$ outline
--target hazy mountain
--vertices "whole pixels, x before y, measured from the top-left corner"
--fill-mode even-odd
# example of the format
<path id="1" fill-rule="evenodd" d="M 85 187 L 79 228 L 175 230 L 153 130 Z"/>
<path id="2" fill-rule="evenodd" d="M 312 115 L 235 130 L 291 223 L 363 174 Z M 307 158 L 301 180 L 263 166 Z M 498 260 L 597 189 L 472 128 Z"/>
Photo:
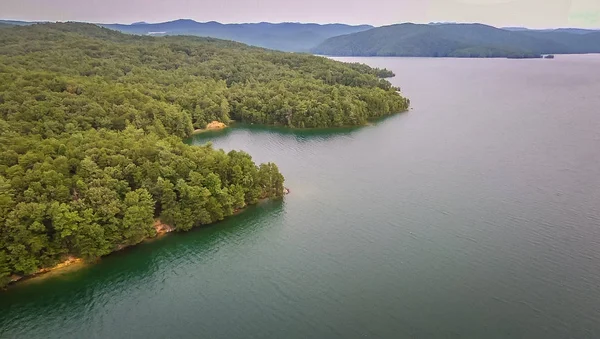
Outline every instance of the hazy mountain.
<path id="1" fill-rule="evenodd" d="M 512 31 L 524 31 L 529 30 L 528 28 L 524 27 L 502 27 L 501 29 Z"/>
<path id="2" fill-rule="evenodd" d="M 200 23 L 187 18 L 173 21 L 158 23 L 137 22 L 130 25 L 120 24 L 97 24 L 104 27 L 131 34 L 150 35 L 191 35 L 211 37 L 236 41 L 256 46 L 284 51 L 307 52 L 330 55 L 385 56 L 496 57 L 537 57 L 542 54 L 581 53 L 600 52 L 600 30 L 566 28 L 535 30 L 522 27 L 506 27 L 501 29 L 481 24 L 434 23 L 426 24 L 415 24 L 407 23 L 375 28 L 368 25 L 353 26 L 342 24 L 284 23 L 256 23 L 224 24 L 213 21 Z M 29 25 L 37 22 L 9 20 L 0 20 L 0 28 L 16 25 Z"/>
<path id="3" fill-rule="evenodd" d="M 449 24 L 427 25 L 409 23 L 380 27 L 361 32 L 330 38 L 312 50 L 318 54 L 345 56 L 406 56 L 429 57 L 537 57 L 541 54 L 577 53 L 600 52 L 600 32 L 594 32 L 583 34 L 577 34 L 566 31 L 558 31 L 506 30 L 480 24 Z"/>
<path id="4" fill-rule="evenodd" d="M 600 53 L 600 31 L 593 31 L 590 33 L 570 33 L 567 31 L 526 31 L 520 33 L 542 40 L 551 41 L 561 46 L 561 49 L 549 49 L 538 51 L 543 54 L 567 54 L 596 53 Z"/>
<path id="5" fill-rule="evenodd" d="M 191 35 L 211 37 L 236 41 L 261 47 L 286 51 L 307 52 L 312 48 L 330 37 L 358 32 L 374 28 L 368 25 L 353 26 L 342 24 L 328 24 L 324 25 L 308 23 L 259 23 L 225 24 L 212 21 L 202 23 L 187 19 L 181 19 L 168 22 L 151 24 L 147 23 L 137 23 L 132 25 L 114 24 L 101 24 L 101 26 L 132 34 L 155 35 Z"/>
<path id="6" fill-rule="evenodd" d="M 2 24 L 6 26 L 10 25 L 11 26 L 23 26 L 30 25 L 35 23 L 37 22 L 32 22 L 13 20 L 0 20 L 0 24 Z"/>
<path id="7" fill-rule="evenodd" d="M 531 29 L 523 27 L 502 27 L 501 29 L 505 30 L 514 31 L 519 31 L 542 32 L 561 32 L 577 34 L 585 34 L 589 33 L 600 32 L 600 29 L 591 29 L 571 28 L 567 28 L 545 29 Z"/>

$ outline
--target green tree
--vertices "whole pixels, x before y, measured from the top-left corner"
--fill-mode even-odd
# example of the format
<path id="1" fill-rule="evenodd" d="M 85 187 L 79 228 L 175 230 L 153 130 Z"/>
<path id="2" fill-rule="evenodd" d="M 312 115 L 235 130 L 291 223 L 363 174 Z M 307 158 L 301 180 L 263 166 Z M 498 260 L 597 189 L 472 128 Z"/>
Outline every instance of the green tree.
<path id="1" fill-rule="evenodd" d="M 153 223 L 154 203 L 150 194 L 146 189 L 142 188 L 126 194 L 124 201 L 125 209 L 124 207 L 123 226 L 123 235 L 125 244 L 129 245 L 138 243 L 147 237 L 155 235 L 155 231 L 152 225 Z"/>

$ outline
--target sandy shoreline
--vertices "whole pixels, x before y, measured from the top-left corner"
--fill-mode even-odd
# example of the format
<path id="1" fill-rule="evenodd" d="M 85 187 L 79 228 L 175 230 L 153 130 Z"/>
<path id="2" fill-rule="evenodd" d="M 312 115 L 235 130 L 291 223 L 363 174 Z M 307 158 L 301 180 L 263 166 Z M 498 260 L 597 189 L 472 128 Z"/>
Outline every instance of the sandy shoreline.
<path id="1" fill-rule="evenodd" d="M 225 123 L 217 121 L 211 121 L 205 128 L 201 129 L 197 129 L 193 131 L 193 134 L 197 134 L 202 133 L 207 131 L 218 130 L 223 129 L 228 127 Z"/>
<path id="2" fill-rule="evenodd" d="M 52 267 L 45 268 L 41 268 L 33 274 L 23 276 L 19 275 L 12 275 L 8 284 L 7 287 L 21 282 L 46 277 L 84 267 L 88 264 L 84 259 L 72 256 L 68 256 L 64 261 Z M 156 231 L 156 236 L 145 238 L 136 244 L 119 246 L 116 250 L 106 255 L 109 255 L 118 252 L 127 248 L 135 246 L 141 243 L 154 240 L 164 236 L 176 230 L 175 228 L 169 225 L 162 223 L 161 219 L 156 219 L 153 225 Z M 232 216 L 240 214 L 248 208 L 248 205 L 235 210 Z M 290 193 L 289 188 L 284 188 L 284 196 Z M 258 203 L 268 200 L 270 198 L 260 199 Z"/>

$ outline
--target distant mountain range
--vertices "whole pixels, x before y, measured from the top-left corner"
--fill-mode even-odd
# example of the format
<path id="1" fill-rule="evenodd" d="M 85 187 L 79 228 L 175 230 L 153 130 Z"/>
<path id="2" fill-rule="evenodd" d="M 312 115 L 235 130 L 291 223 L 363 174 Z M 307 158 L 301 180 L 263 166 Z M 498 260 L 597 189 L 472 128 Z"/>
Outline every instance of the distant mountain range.
<path id="1" fill-rule="evenodd" d="M 149 35 L 191 35 L 211 37 L 236 41 L 256 46 L 284 51 L 303 52 L 308 52 L 322 42 L 331 37 L 363 31 L 374 27 L 367 25 L 354 26 L 342 24 L 324 24 L 326 25 L 307 23 L 265 23 L 224 24 L 217 22 L 197 22 L 193 20 L 182 19 L 168 22 L 151 24 L 142 22 L 130 25 L 116 24 L 100 24 L 101 26 L 127 33 Z"/>
<path id="2" fill-rule="evenodd" d="M 600 53 L 600 30 L 569 28 L 534 30 L 521 27 L 512 27 L 498 28 L 481 24 L 438 23 L 422 24 L 409 23 L 378 27 L 363 25 L 296 23 L 258 23 L 224 24 L 217 22 L 197 22 L 188 18 L 161 23 L 136 22 L 130 25 L 120 24 L 97 24 L 104 27 L 131 34 L 150 35 L 191 35 L 211 37 L 235 41 L 271 49 L 296 52 L 309 52 L 317 54 L 341 56 L 402 56 L 425 57 L 501 57 L 524 58 L 538 57 L 543 54 L 588 53 Z M 0 28 L 12 25 L 28 25 L 36 22 L 0 20 Z"/>
<path id="3" fill-rule="evenodd" d="M 296 52 L 308 52 L 322 42 L 331 37 L 363 31 L 374 27 L 367 25 L 325 24 L 303 23 L 269 23 L 265 22 L 257 23 L 225 24 L 213 21 L 209 22 L 198 22 L 187 19 L 181 19 L 173 21 L 158 23 L 137 22 L 129 25 L 125 24 L 96 24 L 103 27 L 131 34 L 148 35 L 188 35 L 210 37 L 240 42 L 250 45 L 276 50 Z M 9 20 L 0 20 L 0 28 L 10 25 L 27 25 L 37 23 L 32 22 Z"/>
<path id="4" fill-rule="evenodd" d="M 21 21 L 15 20 L 0 20 L 0 24 L 1 24 L 4 26 L 24 26 L 33 24 L 38 22 Z"/>
<path id="5" fill-rule="evenodd" d="M 501 29 L 512 31 L 522 31 L 545 32 L 562 32 L 578 34 L 584 34 L 596 32 L 600 32 L 600 29 L 590 29 L 570 28 L 566 28 L 544 29 L 531 29 L 523 27 L 502 27 Z"/>
<path id="6" fill-rule="evenodd" d="M 596 31 L 584 32 L 578 29 L 540 30 L 516 29 L 502 29 L 480 24 L 414 24 L 408 23 L 375 28 L 361 32 L 329 38 L 311 51 L 318 54 L 340 56 L 400 56 L 423 57 L 500 57 L 523 58 L 539 57 L 543 54 L 593 53 L 600 53 L 600 32 Z"/>

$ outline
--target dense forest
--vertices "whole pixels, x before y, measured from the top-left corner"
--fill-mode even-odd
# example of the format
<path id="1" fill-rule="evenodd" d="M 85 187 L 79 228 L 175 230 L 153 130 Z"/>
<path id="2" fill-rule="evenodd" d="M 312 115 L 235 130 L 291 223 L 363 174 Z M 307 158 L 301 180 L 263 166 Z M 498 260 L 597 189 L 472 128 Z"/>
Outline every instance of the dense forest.
<path id="1" fill-rule="evenodd" d="M 70 256 L 93 259 L 155 235 L 155 218 L 181 231 L 220 220 L 240 209 L 261 199 L 283 195 L 283 177 L 273 163 L 256 165 L 248 154 L 241 151 L 222 152 L 209 146 L 188 146 L 181 140 L 213 120 L 228 122 L 232 119 L 248 122 L 303 127 L 359 125 L 371 118 L 405 110 L 408 104 L 389 83 L 377 76 L 391 76 L 390 72 L 356 64 L 344 64 L 318 57 L 269 51 L 236 43 L 212 39 L 188 37 L 146 37 L 127 35 L 88 24 L 46 24 L 0 29 L 0 285 L 8 283 L 13 275 L 29 275 L 44 267 L 50 267 Z"/>
<path id="2" fill-rule="evenodd" d="M 126 121 L 144 130 L 164 128 L 167 133 L 185 137 L 195 128 L 203 128 L 209 122 L 215 120 L 227 123 L 231 119 L 244 122 L 299 127 L 330 127 L 365 124 L 370 119 L 406 110 L 409 102 L 400 96 L 389 82 L 377 77 L 394 75 L 390 72 L 358 64 L 346 64 L 319 57 L 270 51 L 231 42 L 205 38 L 176 36 L 170 37 L 152 37 L 128 35 L 90 25 L 74 24 L 42 24 L 0 30 L 0 53 L 3 78 L 2 89 L 11 99 L 1 103 L 5 110 L 15 111 L 9 117 L 14 124 L 27 123 L 20 130 L 49 136 L 69 129 L 108 128 L 122 131 Z M 48 109 L 53 114 L 42 114 L 32 122 L 31 111 Z M 33 91 L 38 98 L 30 102 L 25 99 Z M 26 110 L 16 108 L 21 103 L 34 106 Z"/>
<path id="3" fill-rule="evenodd" d="M 419 57 L 479 57 L 538 58 L 543 54 L 578 53 L 589 53 L 600 52 L 600 32 L 577 33 L 580 31 L 541 31 L 525 30 L 511 31 L 480 24 L 412 24 L 409 23 L 380 27 L 369 30 L 331 38 L 325 41 L 312 50 L 316 53 L 327 55 L 350 56 L 396 56 Z"/>

